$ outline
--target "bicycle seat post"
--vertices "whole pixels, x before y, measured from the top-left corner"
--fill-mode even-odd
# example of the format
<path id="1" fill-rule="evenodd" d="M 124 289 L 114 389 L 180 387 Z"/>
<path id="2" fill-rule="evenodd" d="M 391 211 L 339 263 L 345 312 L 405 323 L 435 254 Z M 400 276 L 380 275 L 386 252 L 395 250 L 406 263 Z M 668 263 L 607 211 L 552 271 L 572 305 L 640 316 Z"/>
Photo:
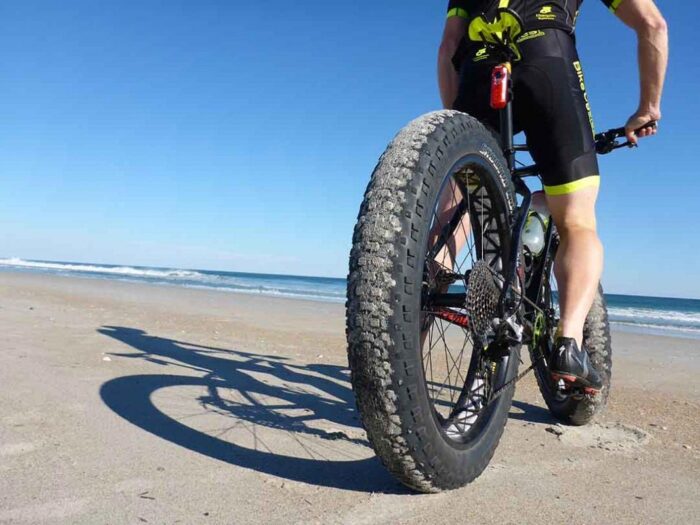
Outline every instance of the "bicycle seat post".
<path id="1" fill-rule="evenodd" d="M 502 65 L 508 70 L 507 81 L 507 101 L 505 105 L 499 112 L 499 123 L 502 148 L 508 164 L 511 174 L 515 167 L 515 152 L 513 142 L 514 127 L 513 122 L 512 95 L 511 65 L 509 61 Z M 496 86 L 492 86 L 492 90 Z"/>
<path id="2" fill-rule="evenodd" d="M 514 131 L 512 101 L 513 97 L 512 76 L 512 62 L 515 57 L 509 46 L 509 40 L 507 35 L 502 35 L 497 43 L 491 43 L 486 45 L 490 52 L 498 61 L 498 65 L 493 67 L 491 79 L 491 98 L 490 103 L 491 107 L 499 112 L 499 131 L 501 139 L 501 145 L 511 174 L 515 168 L 515 150 L 513 142 Z"/>

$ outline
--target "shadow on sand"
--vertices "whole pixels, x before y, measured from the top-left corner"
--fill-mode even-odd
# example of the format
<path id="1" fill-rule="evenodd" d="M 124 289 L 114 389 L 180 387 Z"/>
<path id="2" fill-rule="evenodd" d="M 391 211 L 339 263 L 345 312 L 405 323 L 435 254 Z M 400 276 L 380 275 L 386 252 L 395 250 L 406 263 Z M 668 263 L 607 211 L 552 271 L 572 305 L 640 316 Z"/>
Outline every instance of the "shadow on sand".
<path id="1" fill-rule="evenodd" d="M 406 489 L 393 479 L 374 456 L 359 426 L 347 370 L 341 366 L 325 364 L 298 365 L 281 356 L 258 354 L 201 345 L 153 336 L 135 328 L 104 326 L 97 331 L 131 347 L 138 352 L 113 354 L 121 357 L 142 359 L 161 366 L 183 370 L 183 375 L 157 374 L 123 376 L 102 384 L 100 395 L 107 406 L 122 418 L 155 435 L 203 455 L 235 465 L 287 479 L 321 486 L 366 492 L 407 493 Z M 184 423 L 182 418 L 166 413 L 153 403 L 153 393 L 169 387 L 195 387 L 200 394 L 189 400 L 198 404 L 200 412 L 227 417 L 231 422 L 229 430 L 240 423 L 276 429 L 289 433 L 308 457 L 297 457 L 276 453 L 264 446 L 243 446 L 221 438 L 221 433 L 206 432 Z M 547 410 L 515 400 L 514 406 L 523 412 L 511 414 L 512 418 L 539 422 L 551 422 Z M 327 451 L 337 444 L 343 453 L 328 454 L 340 459 L 330 459 L 324 454 L 314 454 L 300 439 L 324 444 Z M 334 425 L 350 428 L 351 432 L 336 431 Z M 226 394 L 235 390 L 237 400 Z M 319 422 L 327 422 L 328 431 Z M 192 389 L 182 391 L 191 395 Z"/>

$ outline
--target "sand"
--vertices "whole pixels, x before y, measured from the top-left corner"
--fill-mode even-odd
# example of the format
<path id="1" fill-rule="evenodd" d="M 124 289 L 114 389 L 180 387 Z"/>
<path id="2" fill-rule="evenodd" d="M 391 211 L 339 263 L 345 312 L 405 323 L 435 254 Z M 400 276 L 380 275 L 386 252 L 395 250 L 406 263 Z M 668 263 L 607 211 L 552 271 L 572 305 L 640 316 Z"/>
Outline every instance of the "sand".
<path id="1" fill-rule="evenodd" d="M 375 458 L 358 423 L 346 370 L 343 306 L 337 305 L 143 284 L 2 272 L 0 281 L 0 523 L 237 523 L 697 523 L 700 513 L 700 346 L 699 341 L 615 332 L 614 337 L 614 384 L 608 409 L 593 426 L 579 428 L 560 426 L 548 414 L 531 375 L 520 383 L 503 440 L 486 472 L 466 489 L 435 495 L 415 495 L 393 480 Z"/>

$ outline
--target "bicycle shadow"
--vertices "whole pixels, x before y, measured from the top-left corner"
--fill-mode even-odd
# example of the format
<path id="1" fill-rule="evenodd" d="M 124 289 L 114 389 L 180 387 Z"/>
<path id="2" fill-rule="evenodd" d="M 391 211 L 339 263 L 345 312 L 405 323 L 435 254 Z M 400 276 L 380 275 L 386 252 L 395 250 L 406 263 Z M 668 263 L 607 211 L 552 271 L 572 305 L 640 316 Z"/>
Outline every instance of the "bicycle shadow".
<path id="1" fill-rule="evenodd" d="M 141 329 L 104 325 L 98 332 L 133 348 L 137 352 L 108 354 L 125 358 L 141 359 L 160 366 L 181 369 L 183 375 L 165 374 L 142 374 L 119 377 L 105 382 L 100 389 L 100 395 L 105 404 L 122 418 L 152 434 L 205 456 L 266 474 L 315 485 L 356 491 L 406 494 L 410 492 L 392 478 L 375 457 L 360 427 L 346 367 L 327 364 L 295 364 L 283 356 L 267 355 L 202 345 L 149 335 Z M 169 387 L 196 387 L 199 394 L 188 394 L 190 404 L 196 402 L 201 415 L 213 414 L 230 422 L 216 432 L 194 428 L 191 424 L 192 413 L 180 418 L 156 406 L 153 393 Z M 272 429 L 286 433 L 300 445 L 298 452 L 306 457 L 271 450 L 280 442 L 276 434 L 268 444 L 258 430 Z M 520 401 L 514 401 L 514 406 L 523 413 L 511 413 L 510 418 L 547 423 L 551 417 L 546 410 Z M 245 446 L 222 436 L 233 429 L 250 426 L 255 437 L 255 446 Z M 338 431 L 332 426 L 342 426 L 351 431 Z M 312 450 L 321 446 L 323 451 L 315 455 Z M 236 392 L 237 399 L 222 393 Z"/>
<path id="2" fill-rule="evenodd" d="M 142 359 L 161 366 L 183 369 L 183 375 L 154 374 L 123 376 L 105 382 L 100 389 L 100 395 L 105 404 L 122 418 L 156 436 L 208 457 L 270 475 L 315 485 L 363 492 L 408 493 L 406 489 L 391 477 L 374 456 L 360 428 L 346 369 L 340 366 L 325 364 L 298 365 L 283 357 L 206 346 L 149 335 L 141 329 L 104 325 L 98 332 L 132 347 L 138 353 L 110 353 L 115 356 Z M 155 405 L 152 394 L 160 389 L 177 386 L 198 387 L 204 394 L 194 397 L 202 411 L 230 418 L 230 430 L 237 426 L 251 426 L 256 437 L 256 447 L 249 447 L 193 427 Z M 268 428 L 290 433 L 312 457 L 301 457 L 271 451 L 280 440 L 274 438 L 265 444 L 260 431 Z M 356 430 L 343 432 L 321 428 L 317 423 L 322 421 Z M 234 402 L 220 393 L 231 391 L 239 393 L 241 398 Z M 312 445 L 318 447 L 323 444 L 323 453 L 314 454 Z M 303 409 L 304 415 L 288 415 L 295 409 Z M 353 460 L 352 455 L 371 456 Z M 359 452 L 348 454 L 354 446 Z M 326 459 L 335 452 L 336 459 Z"/>

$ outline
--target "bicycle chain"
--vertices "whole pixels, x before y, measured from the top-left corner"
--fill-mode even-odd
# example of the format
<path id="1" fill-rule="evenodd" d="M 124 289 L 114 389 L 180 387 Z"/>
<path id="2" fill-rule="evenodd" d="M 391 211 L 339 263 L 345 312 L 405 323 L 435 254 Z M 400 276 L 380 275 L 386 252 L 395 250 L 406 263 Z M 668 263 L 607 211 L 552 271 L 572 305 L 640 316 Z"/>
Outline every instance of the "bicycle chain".
<path id="1" fill-rule="evenodd" d="M 490 404 L 494 402 L 512 385 L 518 382 L 530 373 L 540 361 L 544 360 L 544 355 L 540 349 L 539 354 L 529 367 L 512 379 L 508 381 L 494 392 L 490 400 L 486 404 L 483 409 L 487 408 Z M 531 301 L 521 292 L 517 292 L 520 302 L 525 301 L 529 303 L 534 307 L 539 310 L 535 304 Z M 494 277 L 500 277 L 499 274 L 486 265 L 486 269 L 492 273 Z M 522 284 L 520 281 L 521 288 L 522 290 Z"/>
<path id="2" fill-rule="evenodd" d="M 514 378 L 510 380 L 496 390 L 485 406 L 481 410 L 486 409 L 490 404 L 494 402 L 512 385 L 518 382 L 530 373 L 534 369 L 538 362 L 544 359 L 544 355 L 540 354 L 534 361 L 526 370 L 520 373 Z"/>

